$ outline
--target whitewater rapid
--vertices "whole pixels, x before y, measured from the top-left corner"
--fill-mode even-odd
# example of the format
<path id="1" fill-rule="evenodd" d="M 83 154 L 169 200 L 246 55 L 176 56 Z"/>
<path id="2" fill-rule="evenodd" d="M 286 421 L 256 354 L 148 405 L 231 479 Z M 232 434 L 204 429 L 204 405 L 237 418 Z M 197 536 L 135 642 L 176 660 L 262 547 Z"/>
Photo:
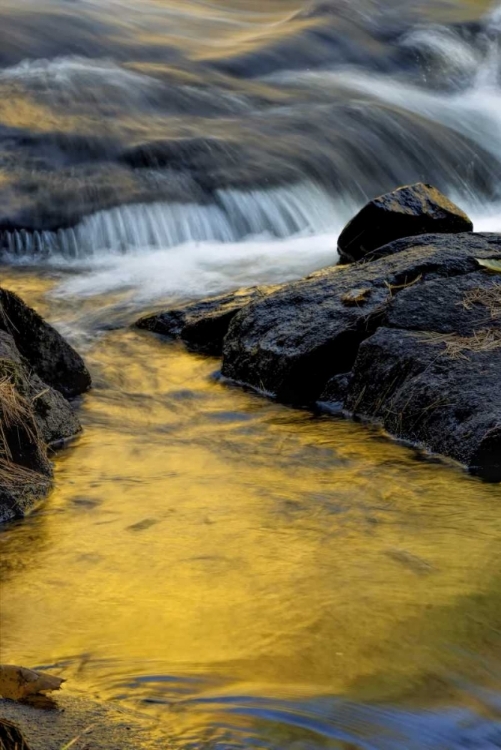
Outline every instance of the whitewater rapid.
<path id="1" fill-rule="evenodd" d="M 178 59 L 179 72 L 151 63 L 141 65 L 96 54 L 24 59 L 0 70 L 0 87 L 54 114 L 56 124 L 77 130 L 64 134 L 37 132 L 21 137 L 12 128 L 6 132 L 7 154 L 18 181 L 3 187 L 7 206 L 13 204 L 15 211 L 3 218 L 3 257 L 8 263 L 45 267 L 64 273 L 55 294 L 87 296 L 121 291 L 140 301 L 208 295 L 241 286 L 293 279 L 337 261 L 336 240 L 344 225 L 367 199 L 409 180 L 434 182 L 473 217 L 476 231 L 501 231 L 501 8 L 492 9 L 474 26 L 410 20 L 399 30 L 379 34 L 376 15 L 355 15 L 356 25 L 346 26 L 349 15 L 341 2 L 338 15 L 355 42 L 340 48 L 322 63 L 301 68 L 280 35 L 303 52 L 311 47 L 310 33 L 326 35 L 336 28 L 330 6 L 310 5 L 307 13 L 219 15 L 206 6 L 207 19 L 221 34 L 221 55 L 234 56 L 233 33 L 250 49 L 260 41 L 254 68 L 234 80 L 213 77 L 212 62 Z M 143 29 L 156 19 L 179 25 L 179 34 L 198 33 L 200 20 L 192 7 L 184 11 L 168 4 L 148 6 L 150 15 L 140 20 L 137 6 L 121 5 L 131 25 Z M 380 44 L 386 37 L 385 65 L 371 58 L 355 60 L 353 52 L 361 26 Z M 103 7 L 102 19 L 109 23 L 115 3 Z M 97 4 L 86 3 L 85 13 L 100 14 Z M 388 64 L 394 56 L 406 62 L 395 69 Z M 276 57 L 275 70 L 268 70 L 272 49 Z M 267 62 L 260 77 L 260 54 Z M 27 219 L 26 228 L 14 228 Z"/>

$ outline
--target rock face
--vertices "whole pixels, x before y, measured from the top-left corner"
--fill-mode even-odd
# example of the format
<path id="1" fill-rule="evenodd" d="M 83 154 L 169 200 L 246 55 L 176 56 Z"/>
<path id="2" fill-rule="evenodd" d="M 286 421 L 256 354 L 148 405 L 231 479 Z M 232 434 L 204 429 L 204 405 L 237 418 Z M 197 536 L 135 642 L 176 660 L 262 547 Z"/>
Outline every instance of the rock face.
<path id="1" fill-rule="evenodd" d="M 501 391 L 499 387 L 501 375 L 501 335 L 482 337 L 474 336 L 463 338 L 455 335 L 445 340 L 431 334 L 383 327 L 362 344 L 353 369 L 353 376 L 345 400 L 345 408 L 354 414 L 381 423 L 392 435 L 423 446 L 436 453 L 443 453 L 468 466 L 471 472 L 491 481 L 501 481 Z M 457 349 L 446 349 L 452 343 L 458 344 Z"/>
<path id="2" fill-rule="evenodd" d="M 250 385 L 288 403 L 307 405 L 317 400 L 327 382 L 332 376 L 352 370 L 361 343 L 383 324 L 390 304 L 410 284 L 423 285 L 428 281 L 476 272 L 479 267 L 475 259 L 501 255 L 501 238 L 477 235 L 429 235 L 416 246 L 408 238 L 406 250 L 371 263 L 329 268 L 298 282 L 294 282 L 246 307 L 233 319 L 224 343 L 223 374 L 227 377 Z M 360 296 L 360 302 L 353 304 L 353 290 Z"/>
<path id="3" fill-rule="evenodd" d="M 82 359 L 54 328 L 46 323 L 35 311 L 30 308 L 15 294 L 6 290 L 0 290 L 0 329 L 11 334 L 21 354 L 43 381 L 67 397 L 73 397 L 85 391 L 90 387 L 91 379 Z"/>
<path id="4" fill-rule="evenodd" d="M 452 457 L 486 480 L 501 482 L 501 276 L 482 270 L 477 259 L 501 258 L 501 235 L 463 233 L 428 235 L 396 241 L 381 250 L 382 257 L 369 262 L 327 268 L 300 281 L 246 295 L 239 292 L 237 305 L 231 295 L 169 312 L 168 335 L 184 337 L 184 327 L 195 309 L 196 348 L 204 350 L 204 337 L 214 353 L 223 339 L 222 375 L 289 404 L 324 408 L 380 423 L 393 435 L 431 451 Z M 213 320 L 217 320 L 217 347 L 212 336 Z M 230 304 L 231 314 L 225 315 L 226 305 Z"/>
<path id="5" fill-rule="evenodd" d="M 252 301 L 264 296 L 272 288 L 255 287 L 250 289 L 239 290 L 230 294 L 216 296 L 208 299 L 187 304 L 152 315 L 144 317 L 137 321 L 136 327 L 174 339 L 181 339 L 190 350 L 210 355 L 221 355 L 224 337 L 233 318 L 240 310 Z"/>
<path id="6" fill-rule="evenodd" d="M 81 358 L 60 335 L 17 296 L 6 290 L 0 290 L 0 523 L 21 516 L 36 502 L 46 494 L 51 486 L 52 466 L 48 456 L 48 449 L 77 434 L 81 428 L 73 409 L 64 395 L 73 396 L 83 392 L 90 386 L 90 377 Z"/>
<path id="7" fill-rule="evenodd" d="M 501 479 L 501 278 L 479 271 L 463 276 L 422 283 L 401 291 L 390 304 L 385 319 L 385 327 L 379 329 L 373 337 L 361 345 L 345 401 L 345 408 L 357 415 L 381 422 L 391 434 L 426 446 L 433 451 L 444 453 L 469 466 L 472 472 L 496 481 Z"/>
<path id="8" fill-rule="evenodd" d="M 338 241 L 338 249 L 341 263 L 346 264 L 366 258 L 374 251 L 398 239 L 432 233 L 457 233 L 473 231 L 473 224 L 466 214 L 437 190 L 431 186 L 419 183 L 411 186 L 406 186 L 372 200 L 350 221 L 341 234 Z"/>

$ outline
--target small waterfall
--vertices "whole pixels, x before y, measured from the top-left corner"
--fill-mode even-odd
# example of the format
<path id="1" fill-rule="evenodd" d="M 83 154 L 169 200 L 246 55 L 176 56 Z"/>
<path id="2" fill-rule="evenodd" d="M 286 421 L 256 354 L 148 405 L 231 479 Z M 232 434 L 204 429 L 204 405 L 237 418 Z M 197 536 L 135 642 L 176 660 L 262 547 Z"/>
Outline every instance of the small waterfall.
<path id="1" fill-rule="evenodd" d="M 311 182 L 266 190 L 221 190 L 216 193 L 215 203 L 206 205 L 157 202 L 159 203 L 126 205 L 95 213 L 85 218 L 75 227 L 57 231 L 29 232 L 22 230 L 5 234 L 5 242 L 11 259 L 39 261 L 48 258 L 52 259 L 85 260 L 105 254 L 138 254 L 142 248 L 169 248 L 188 243 L 208 242 L 235 243 L 249 236 L 266 234 L 281 239 L 301 233 L 322 233 L 330 231 L 339 220 L 339 214 L 349 215 L 349 209 L 344 209 L 320 187 Z"/>

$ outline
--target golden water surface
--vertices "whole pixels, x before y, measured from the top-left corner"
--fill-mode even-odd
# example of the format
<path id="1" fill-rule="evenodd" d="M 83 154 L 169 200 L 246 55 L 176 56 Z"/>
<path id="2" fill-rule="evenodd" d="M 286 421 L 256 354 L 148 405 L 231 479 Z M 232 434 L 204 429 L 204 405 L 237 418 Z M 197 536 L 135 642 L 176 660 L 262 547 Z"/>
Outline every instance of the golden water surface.
<path id="1" fill-rule="evenodd" d="M 83 399 L 80 410 L 84 433 L 56 458 L 56 482 L 51 496 L 27 520 L 5 527 L 0 534 L 2 569 L 1 606 L 1 661 L 49 667 L 68 680 L 67 690 L 120 700 L 156 714 L 191 736 L 207 725 L 204 705 L 236 695 L 292 699 L 336 696 L 355 701 L 385 701 L 415 706 L 447 706 L 460 702 L 465 683 L 499 687 L 501 672 L 501 490 L 468 477 L 456 466 L 431 461 L 386 439 L 375 429 L 289 409 L 220 383 L 214 376 L 219 361 L 188 354 L 180 346 L 128 328 L 91 333 L 90 321 L 106 320 L 105 300 L 71 303 L 45 296 L 52 283 L 24 272 L 10 272 L 1 284 L 15 290 L 73 338 L 85 355 L 95 386 Z"/>

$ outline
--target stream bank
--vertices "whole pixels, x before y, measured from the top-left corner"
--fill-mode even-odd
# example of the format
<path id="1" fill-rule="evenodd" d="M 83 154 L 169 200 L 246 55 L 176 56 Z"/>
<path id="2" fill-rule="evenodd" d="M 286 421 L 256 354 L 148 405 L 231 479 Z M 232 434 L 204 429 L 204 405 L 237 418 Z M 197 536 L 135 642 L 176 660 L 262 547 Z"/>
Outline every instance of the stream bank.
<path id="1" fill-rule="evenodd" d="M 41 709 L 0 699 L 0 715 L 17 726 L 21 731 L 31 750 L 60 750 L 71 742 L 75 750 L 164 750 L 169 750 L 169 740 L 167 731 L 158 728 L 157 722 L 134 711 L 127 711 L 111 704 L 97 703 L 82 697 L 58 696 L 57 701 L 51 708 Z"/>
<path id="2" fill-rule="evenodd" d="M 79 396 L 90 388 L 91 378 L 81 357 L 52 326 L 48 324 L 14 293 L 0 288 L 0 523 L 24 516 L 34 504 L 49 492 L 53 473 L 49 453 L 77 435 L 81 429 L 75 410 L 68 400 Z"/>

